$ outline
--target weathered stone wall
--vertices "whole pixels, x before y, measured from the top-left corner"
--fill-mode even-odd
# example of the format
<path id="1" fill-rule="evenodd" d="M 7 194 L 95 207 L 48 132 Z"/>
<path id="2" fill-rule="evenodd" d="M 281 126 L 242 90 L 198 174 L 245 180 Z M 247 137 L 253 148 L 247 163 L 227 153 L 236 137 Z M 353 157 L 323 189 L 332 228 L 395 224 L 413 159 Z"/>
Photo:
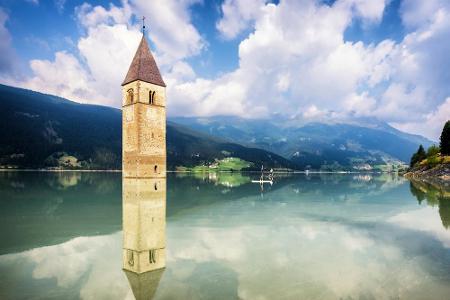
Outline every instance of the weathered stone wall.
<path id="1" fill-rule="evenodd" d="M 165 98 L 165 88 L 139 80 L 128 84 L 123 87 L 123 173 L 124 177 L 162 178 L 166 176 L 166 121 Z M 129 90 L 133 89 L 133 103 L 130 103 Z M 153 103 L 150 105 L 150 97 L 153 97 Z"/>

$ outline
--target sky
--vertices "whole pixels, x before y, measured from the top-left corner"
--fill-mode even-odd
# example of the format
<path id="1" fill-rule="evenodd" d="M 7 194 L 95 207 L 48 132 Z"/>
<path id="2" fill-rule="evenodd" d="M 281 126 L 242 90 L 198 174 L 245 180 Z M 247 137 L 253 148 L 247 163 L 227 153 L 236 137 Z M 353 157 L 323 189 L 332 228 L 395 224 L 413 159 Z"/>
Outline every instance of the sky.
<path id="1" fill-rule="evenodd" d="M 122 82 L 141 38 L 141 17 L 146 16 L 146 35 L 167 86 L 168 116 L 199 116 L 234 115 L 249 118 L 269 118 L 282 115 L 295 121 L 342 120 L 355 117 L 375 117 L 399 129 L 437 140 L 444 124 L 450 117 L 450 0 L 283 0 L 276 1 L 254 0 L 135 0 L 101 1 L 57 0 L 0 0 L 0 83 L 26 88 L 67 98 L 78 102 L 120 107 Z"/>

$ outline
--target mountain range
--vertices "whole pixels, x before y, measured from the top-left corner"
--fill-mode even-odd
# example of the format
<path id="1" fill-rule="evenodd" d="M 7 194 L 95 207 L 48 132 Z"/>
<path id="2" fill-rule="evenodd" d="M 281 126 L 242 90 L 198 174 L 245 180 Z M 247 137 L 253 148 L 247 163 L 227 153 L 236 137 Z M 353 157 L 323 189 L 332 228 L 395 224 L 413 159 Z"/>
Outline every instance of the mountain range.
<path id="1" fill-rule="evenodd" d="M 236 117 L 222 116 L 216 117 L 191 118 L 181 117 L 170 119 L 177 123 L 199 131 L 250 147 L 260 148 L 275 153 L 292 161 L 301 169 L 323 169 L 326 165 L 330 168 L 353 166 L 354 168 L 381 165 L 396 165 L 408 162 L 412 153 L 416 151 L 419 145 L 430 146 L 433 142 L 421 136 L 405 133 L 394 128 L 385 123 L 373 118 L 352 118 L 352 120 L 302 123 L 302 120 L 294 120 L 281 117 L 272 120 L 264 119 L 247 119 Z"/>
<path id="2" fill-rule="evenodd" d="M 24 168 L 117 169 L 121 169 L 122 123 L 121 110 L 109 107 L 76 103 L 63 98 L 23 89 L 0 85 L 0 154 L 0 167 L 7 168 Z M 192 130 L 186 127 L 172 122 L 167 122 L 167 136 L 168 168 L 173 170 L 180 166 L 191 167 L 204 164 L 209 164 L 218 159 L 222 159 L 226 157 L 235 157 L 250 162 L 256 168 L 263 164 L 269 167 L 295 169 L 296 165 L 291 161 L 273 153 L 260 149 L 253 148 L 230 142 L 224 139 Z"/>
<path id="3" fill-rule="evenodd" d="M 207 118 L 183 117 L 169 118 L 167 125 L 167 137 L 168 169 L 211 164 L 215 161 L 234 156 L 250 163 L 253 169 L 259 169 L 260 165 L 277 168 L 337 170 L 346 169 L 371 169 L 378 166 L 399 165 L 407 161 L 420 144 L 428 147 L 432 142 L 420 136 L 407 134 L 375 119 L 362 118 L 336 122 L 329 121 L 325 122 L 302 123 L 302 120 L 288 119 L 281 116 L 273 119 L 248 119 L 226 116 L 205 117 Z M 0 168 L 72 168 L 101 169 L 121 169 L 121 110 L 109 107 L 76 103 L 66 99 L 23 89 L 0 85 Z"/>

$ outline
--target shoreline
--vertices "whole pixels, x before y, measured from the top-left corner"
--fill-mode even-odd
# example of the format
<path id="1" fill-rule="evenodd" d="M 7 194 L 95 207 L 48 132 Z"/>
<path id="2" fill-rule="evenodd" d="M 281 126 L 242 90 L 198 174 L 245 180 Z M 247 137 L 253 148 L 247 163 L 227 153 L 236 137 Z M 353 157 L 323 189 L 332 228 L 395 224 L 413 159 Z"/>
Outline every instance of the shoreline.
<path id="1" fill-rule="evenodd" d="M 404 177 L 407 178 L 411 183 L 416 184 L 418 184 L 423 185 L 423 184 L 431 186 L 438 191 L 442 193 L 443 192 L 450 193 L 450 181 L 448 180 L 444 180 L 434 177 L 414 177 L 408 176 L 410 177 Z"/>
<path id="2" fill-rule="evenodd" d="M 428 182 L 447 186 L 450 185 L 450 164 L 446 163 L 442 163 L 431 167 L 425 165 L 421 166 L 414 167 L 404 174 L 404 177 L 410 180 L 416 180 Z"/>
<path id="3" fill-rule="evenodd" d="M 62 172 L 84 172 L 89 173 L 87 172 L 110 173 L 120 173 L 123 171 L 121 170 L 107 170 L 109 169 L 103 170 L 99 169 L 99 170 L 80 169 L 76 169 L 72 170 L 68 169 L 54 170 L 50 169 L 0 169 L 0 172 L 55 172 L 53 173 Z"/>
<path id="4" fill-rule="evenodd" d="M 0 168 L 0 172 L 43 172 L 56 173 L 71 172 L 94 173 L 122 173 L 122 169 L 98 169 L 94 170 L 86 169 L 28 169 L 5 168 Z M 273 174 L 344 174 L 342 175 L 349 174 L 396 174 L 405 176 L 408 173 L 404 174 L 397 172 L 370 171 L 369 171 L 274 171 Z M 185 171 L 167 170 L 166 173 L 190 173 L 194 174 L 209 173 L 253 173 L 260 174 L 260 171 L 240 171 L 236 170 L 232 171 L 228 170 L 194 171 L 187 170 Z"/>

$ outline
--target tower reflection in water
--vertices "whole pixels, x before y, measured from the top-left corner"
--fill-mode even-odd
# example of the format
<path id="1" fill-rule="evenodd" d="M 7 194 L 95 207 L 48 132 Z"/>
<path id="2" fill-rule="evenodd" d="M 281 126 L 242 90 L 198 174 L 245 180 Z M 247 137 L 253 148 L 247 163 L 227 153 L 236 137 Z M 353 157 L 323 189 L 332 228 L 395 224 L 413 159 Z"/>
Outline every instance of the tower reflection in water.
<path id="1" fill-rule="evenodd" d="M 165 239 L 166 193 L 166 178 L 127 178 L 123 177 L 123 269 L 127 277 L 134 295 L 136 299 L 151 299 L 155 293 L 164 270 L 165 266 Z"/>

